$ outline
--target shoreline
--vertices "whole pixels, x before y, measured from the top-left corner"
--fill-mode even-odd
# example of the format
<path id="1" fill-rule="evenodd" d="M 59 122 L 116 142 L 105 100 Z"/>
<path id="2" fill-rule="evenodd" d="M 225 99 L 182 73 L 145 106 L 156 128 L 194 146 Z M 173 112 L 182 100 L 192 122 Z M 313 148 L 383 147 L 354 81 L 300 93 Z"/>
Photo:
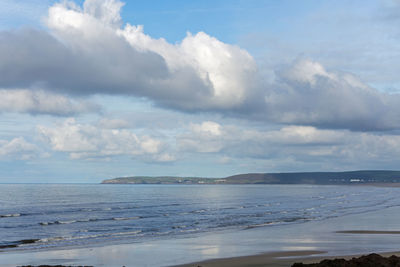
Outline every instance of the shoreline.
<path id="1" fill-rule="evenodd" d="M 180 264 L 160 264 L 156 266 L 185 267 L 237 267 L 274 266 L 278 267 L 291 266 L 295 263 L 301 263 L 306 264 L 317 263 L 323 260 L 343 259 L 348 260 L 375 253 L 385 257 L 389 257 L 393 255 L 400 257 L 400 251 L 382 251 L 372 250 L 361 253 L 340 254 L 327 250 L 285 250 L 283 251 L 270 251 L 246 255 L 227 257 L 219 257 Z M 111 245 L 96 247 L 76 248 L 56 250 L 40 251 L 25 251 L 0 253 L 0 263 L 1 261 L 1 256 L 12 255 L 23 258 L 23 254 L 28 258 L 36 253 L 47 255 L 43 257 L 39 256 L 43 260 L 35 261 L 24 261 L 20 263 L 9 263 L 1 266 L 11 267 L 20 266 L 84 266 L 131 266 L 133 262 L 115 262 L 102 263 L 96 262 L 99 258 L 111 256 L 106 254 L 105 251 L 110 251 L 114 254 L 126 250 L 125 253 L 134 252 L 135 246 L 141 244 L 121 244 L 119 245 Z M 333 234 L 367 237 L 370 236 L 400 236 L 400 231 L 374 230 L 343 230 L 339 231 L 329 232 Z M 164 240 L 154 242 L 157 243 L 163 243 L 162 246 L 165 247 L 165 242 L 170 243 L 170 241 Z M 83 259 L 79 259 L 77 251 L 79 251 L 81 255 L 85 255 Z M 48 256 L 58 256 L 50 262 Z M 139 266 L 154 266 L 151 264 L 142 264 Z M 148 247 L 152 247 L 156 244 L 147 244 Z M 184 241 L 187 239 L 182 239 L 179 241 Z M 137 266 L 135 262 L 132 266 Z M 168 252 L 173 252 L 173 249 Z M 69 257 L 73 255 L 72 259 Z"/>
<path id="2" fill-rule="evenodd" d="M 296 262 L 295 259 L 300 259 L 305 260 L 314 255 L 325 254 L 327 251 L 281 251 L 279 252 L 269 252 L 252 255 L 235 257 L 213 259 L 185 264 L 173 266 L 171 267 L 199 267 L 197 266 L 206 267 L 233 267 L 256 266 L 275 266 L 279 267 L 288 266 Z"/>
<path id="3" fill-rule="evenodd" d="M 362 254 L 348 255 L 326 256 L 319 255 L 327 252 L 323 251 L 282 251 L 280 252 L 270 252 L 253 255 L 225 258 L 219 258 L 184 264 L 174 265 L 166 265 L 169 267 L 258 267 L 266 266 L 283 267 L 290 267 L 295 264 L 314 264 L 326 260 L 332 260 L 343 259 L 347 261 L 357 258 L 364 257 L 371 254 L 376 254 L 383 257 L 388 258 L 392 256 L 400 257 L 400 251 L 375 253 Z M 76 265 L 62 265 L 58 264 L 56 265 L 41 265 L 39 266 L 60 267 L 66 267 L 70 266 L 73 267 Z M 25 266 L 37 267 L 40 265 L 22 265 Z M 84 265 L 88 267 L 94 267 L 97 265 Z"/>
<path id="4" fill-rule="evenodd" d="M 319 255 L 326 253 L 323 251 L 288 251 L 284 252 L 271 252 L 253 255 L 225 258 L 220 258 L 185 264 L 172 266 L 170 267 L 242 267 L 268 266 L 285 267 L 289 267 L 296 263 L 300 263 L 309 264 L 321 262 L 323 260 L 343 259 L 348 260 L 361 257 L 371 253 L 348 255 L 324 256 Z M 387 252 L 375 253 L 383 257 L 400 256 L 400 251 L 393 252 Z"/>
<path id="5" fill-rule="evenodd" d="M 326 260 L 343 259 L 348 260 L 361 257 L 375 252 L 362 253 L 346 255 L 328 255 L 324 256 L 320 254 L 327 254 L 329 251 L 314 250 L 304 251 L 290 251 L 268 252 L 251 255 L 241 256 L 236 257 L 218 258 L 184 264 L 172 266 L 175 267 L 234 267 L 259 266 L 275 266 L 277 267 L 290 266 L 296 263 L 301 263 L 308 264 L 317 263 Z M 340 234 L 361 235 L 400 235 L 400 231 L 389 231 L 367 230 L 343 230 L 341 231 L 336 231 L 334 232 Z M 389 257 L 393 255 L 399 257 L 400 255 L 400 251 L 392 251 L 390 252 L 379 252 L 375 254 L 385 257 Z"/>
<path id="6" fill-rule="evenodd" d="M 400 231 L 398 223 L 400 219 L 400 207 L 392 207 L 360 214 L 351 214 L 326 220 L 278 226 L 262 227 L 239 231 L 216 232 L 176 239 L 158 240 L 139 243 L 120 244 L 95 247 L 65 249 L 61 250 L 10 252 L 0 253 L 0 261 L 4 267 L 11 267 L 27 265 L 98 266 L 116 267 L 127 266 L 186 266 L 190 267 L 237 266 L 289 266 L 296 262 L 311 263 L 320 261 L 324 259 L 347 258 L 374 253 L 391 256 L 392 254 L 399 255 L 398 248 L 400 241 Z"/>

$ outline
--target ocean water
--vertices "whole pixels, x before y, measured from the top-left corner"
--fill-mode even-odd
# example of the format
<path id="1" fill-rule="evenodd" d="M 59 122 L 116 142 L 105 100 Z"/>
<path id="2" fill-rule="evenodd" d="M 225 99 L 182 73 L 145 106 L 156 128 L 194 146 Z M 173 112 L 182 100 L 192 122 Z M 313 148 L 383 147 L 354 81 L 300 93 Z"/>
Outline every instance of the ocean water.
<path id="1" fill-rule="evenodd" d="M 75 184 L 0 184 L 0 252 L 54 249 L 143 242 L 156 239 L 171 239 L 227 230 L 242 231 L 259 227 L 271 227 L 288 224 L 306 224 L 313 221 L 320 221 L 345 215 L 365 213 L 371 211 L 400 206 L 400 188 L 388 188 L 361 186 L 323 186 L 301 185 L 125 185 Z"/>

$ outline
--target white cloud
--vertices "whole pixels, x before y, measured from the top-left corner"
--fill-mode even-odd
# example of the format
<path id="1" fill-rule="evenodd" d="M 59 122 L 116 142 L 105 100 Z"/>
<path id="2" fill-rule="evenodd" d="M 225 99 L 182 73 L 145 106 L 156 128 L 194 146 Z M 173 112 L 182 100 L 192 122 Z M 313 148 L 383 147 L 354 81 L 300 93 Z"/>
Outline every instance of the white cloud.
<path id="1" fill-rule="evenodd" d="M 0 140 L 0 159 L 10 159 L 27 160 L 37 156 L 38 154 L 38 150 L 39 150 L 37 146 L 28 142 L 22 137 L 18 137 L 9 141 L 5 140 Z"/>
<path id="2" fill-rule="evenodd" d="M 272 143 L 279 143 L 283 145 L 313 145 L 317 144 L 322 145 L 331 145 L 337 143 L 342 143 L 345 136 L 344 131 L 325 130 L 321 130 L 314 127 L 306 126 L 286 126 L 281 129 L 260 134 L 265 137 L 264 138 Z"/>
<path id="3" fill-rule="evenodd" d="M 308 126 L 287 126 L 273 130 L 263 130 L 247 129 L 233 125 L 223 125 L 215 123 L 219 128 L 218 136 L 201 130 L 208 128 L 204 125 L 210 125 L 211 121 L 202 123 L 190 125 L 185 133 L 177 137 L 178 149 L 184 153 L 212 153 L 221 155 L 221 163 L 226 161 L 223 159 L 236 160 L 241 158 L 258 159 L 267 159 L 273 162 L 283 162 L 289 159 L 293 162 L 301 164 L 328 162 L 333 165 L 338 164 L 366 166 L 367 163 L 377 166 L 387 163 L 391 163 L 400 156 L 400 136 L 396 135 L 353 132 L 346 130 L 323 130 Z"/>
<path id="4" fill-rule="evenodd" d="M 182 149 L 187 150 L 194 149 L 199 152 L 219 152 L 222 150 L 237 147 L 246 147 L 251 143 L 257 146 L 263 146 L 267 147 L 273 145 L 283 146 L 290 145 L 296 146 L 303 145 L 301 146 L 328 145 L 341 144 L 346 136 L 346 131 L 322 130 L 309 126 L 287 126 L 283 127 L 278 130 L 253 130 L 247 129 L 233 125 L 223 125 L 210 121 L 206 121 L 199 124 L 190 124 L 187 132 L 178 138 L 180 144 Z"/>
<path id="5" fill-rule="evenodd" d="M 215 153 L 221 151 L 225 145 L 225 141 L 226 136 L 222 133 L 222 129 L 221 125 L 215 122 L 210 121 L 206 121 L 200 124 L 191 124 L 189 127 L 189 132 L 186 133 L 178 137 L 178 145 L 180 150 L 190 152 L 190 151 L 204 153 Z"/>
<path id="6" fill-rule="evenodd" d="M 319 77 L 324 77 L 330 79 L 336 79 L 335 75 L 331 73 L 328 73 L 325 69 L 320 63 L 308 60 L 303 59 L 298 61 L 293 65 L 289 68 L 284 70 L 280 73 L 280 77 L 292 81 L 300 83 L 308 83 L 315 86 L 316 82 Z"/>
<path id="7" fill-rule="evenodd" d="M 271 120 L 281 123 L 310 125 L 328 128 L 338 128 L 364 131 L 369 130 L 380 130 L 395 129 L 400 127 L 400 94 L 392 95 L 380 92 L 368 86 L 351 74 L 330 72 L 326 70 L 320 63 L 304 59 L 297 61 L 291 66 L 277 73 L 279 84 L 265 96 L 266 116 Z"/>
<path id="8" fill-rule="evenodd" d="M 42 90 L 28 90 L 24 89 L 14 90 L 0 90 L 0 112 L 14 112 L 36 114 L 47 114 L 61 116 L 67 116 L 82 113 L 99 111 L 99 106 L 89 102 L 80 100 L 76 101 L 64 96 L 57 94 L 46 92 Z"/>
<path id="9" fill-rule="evenodd" d="M 239 107 L 251 96 L 257 68 L 254 60 L 248 52 L 234 45 L 226 44 L 202 32 L 193 35 L 189 33 L 180 43 L 171 44 L 162 39 L 155 39 L 143 33 L 143 27 L 127 24 L 123 29 L 119 11 L 123 4 L 116 0 L 99 1 L 95 0 L 86 0 L 82 8 L 71 2 L 65 1 L 51 6 L 46 21 L 51 31 L 50 35 L 42 31 L 3 32 L 1 38 L 5 40 L 0 48 L 0 73 L 7 72 L 7 77 L 0 78 L 0 86 L 11 88 L 22 85 L 32 86 L 38 83 L 50 90 L 59 90 L 73 94 L 93 94 L 97 93 L 114 94 L 123 94 L 148 97 L 161 105 L 187 110 L 223 110 Z M 9 58 L 17 51 L 27 56 L 17 58 Z"/>
<path id="10" fill-rule="evenodd" d="M 142 51 L 151 51 L 160 54 L 165 59 L 167 64 L 172 72 L 178 72 L 186 68 L 193 69 L 201 79 L 211 90 L 211 94 L 204 104 L 210 107 L 214 107 L 231 108 L 242 104 L 248 95 L 248 90 L 251 90 L 255 74 L 257 70 L 256 65 L 254 60 L 248 52 L 236 46 L 226 44 L 202 32 L 193 35 L 188 33 L 181 43 L 174 45 L 168 43 L 163 39 L 154 39 L 143 33 L 143 26 L 133 26 L 129 24 L 123 29 L 117 32 L 126 38 L 132 46 Z"/>
<path id="11" fill-rule="evenodd" d="M 221 129 L 221 125 L 215 122 L 210 121 L 206 121 L 199 124 L 191 124 L 190 127 L 192 131 L 196 134 L 210 136 L 219 136 L 222 134 Z"/>
<path id="12" fill-rule="evenodd" d="M 84 3 L 84 12 L 91 15 L 95 17 L 107 25 L 119 26 L 123 23 L 120 16 L 120 11 L 124 4 L 117 0 L 86 0 Z"/>
<path id="13" fill-rule="evenodd" d="M 216 112 L 235 117 L 291 125 L 303 125 L 335 129 L 348 129 L 360 131 L 400 129 L 400 94 L 391 95 L 382 93 L 365 84 L 352 74 L 329 71 L 320 62 L 304 59 L 298 60 L 286 68 L 276 72 L 276 80 L 269 84 L 264 84 L 254 59 L 247 51 L 237 46 L 225 43 L 203 32 L 193 34 L 189 33 L 182 41 L 172 44 L 162 38 L 156 39 L 144 33 L 143 27 L 122 23 L 120 13 L 123 3 L 117 0 L 86 0 L 82 7 L 68 1 L 64 1 L 51 6 L 46 20 L 49 32 L 34 30 L 0 32 L 0 87 L 11 90 L 19 88 L 42 88 L 71 95 L 89 95 L 102 94 L 144 97 L 161 106 L 186 111 L 205 111 Z"/>
<path id="14" fill-rule="evenodd" d="M 53 128 L 42 126 L 38 126 L 38 132 L 47 143 L 51 146 L 52 150 L 69 153 L 71 159 L 89 158 L 110 157 L 124 155 L 154 161 L 171 161 L 175 158 L 164 151 L 164 146 L 163 142 L 146 135 L 139 136 L 132 132 L 127 130 L 101 128 L 88 124 L 78 124 L 73 117 L 64 121 L 64 123 Z"/>
<path id="15" fill-rule="evenodd" d="M 366 85 L 353 75 L 345 73 L 337 73 L 326 70 L 323 65 L 315 61 L 304 59 L 297 60 L 291 66 L 277 72 L 277 79 L 273 84 L 260 87 L 261 82 L 255 62 L 250 54 L 236 46 L 226 44 L 202 32 L 193 35 L 189 33 L 180 43 L 170 44 L 164 39 L 155 39 L 144 33 L 143 26 L 135 26 L 128 24 L 123 28 L 116 28 L 112 25 L 103 25 L 99 18 L 84 11 L 72 11 L 64 6 L 58 11 L 49 13 L 49 22 L 57 14 L 68 12 L 81 16 L 82 22 L 74 28 L 93 39 L 101 42 L 104 34 L 99 34 L 99 28 L 110 34 L 122 37 L 137 51 L 154 53 L 161 56 L 167 66 L 169 74 L 161 81 L 152 79 L 153 87 L 146 90 L 144 94 L 135 90 L 133 94 L 147 96 L 163 105 L 186 110 L 218 110 L 230 115 L 246 117 L 288 124 L 298 124 L 357 130 L 382 130 L 400 127 L 400 109 L 397 104 L 400 99 L 398 95 L 386 95 Z M 64 27 L 49 23 L 50 27 L 60 34 L 65 34 Z M 65 23 L 76 22 L 65 15 Z M 120 9 L 120 3 L 115 3 L 115 10 Z"/>

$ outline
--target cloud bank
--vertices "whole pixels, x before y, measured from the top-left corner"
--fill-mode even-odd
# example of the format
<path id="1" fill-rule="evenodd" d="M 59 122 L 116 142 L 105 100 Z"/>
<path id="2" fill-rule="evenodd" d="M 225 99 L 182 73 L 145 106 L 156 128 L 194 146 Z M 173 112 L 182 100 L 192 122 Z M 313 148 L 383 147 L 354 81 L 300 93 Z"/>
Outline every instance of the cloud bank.
<path id="1" fill-rule="evenodd" d="M 43 141 L 50 145 L 51 149 L 55 151 L 68 153 L 71 159 L 82 159 L 109 158 L 123 155 L 150 161 L 160 162 L 173 161 L 174 157 L 165 152 L 166 145 L 161 141 L 146 135 L 139 136 L 128 130 L 102 128 L 98 125 L 82 124 L 78 123 L 72 118 L 66 120 L 60 125 L 54 127 L 38 126 L 37 130 Z"/>
<path id="2" fill-rule="evenodd" d="M 319 62 L 304 59 L 295 61 L 293 65 L 277 71 L 278 80 L 277 87 L 265 97 L 267 112 L 272 120 L 283 123 L 292 124 L 310 125 L 328 128 L 342 128 L 363 131 L 396 129 L 400 127 L 400 95 L 380 92 L 365 84 L 352 74 L 327 71 Z"/>
<path id="3" fill-rule="evenodd" d="M 206 121 L 201 123 L 189 125 L 184 133 L 177 137 L 178 150 L 182 153 L 201 153 L 218 155 L 225 159 L 242 159 L 263 160 L 280 163 L 290 160 L 292 164 L 306 165 L 314 163 L 319 167 L 321 163 L 330 168 L 339 164 L 341 169 L 351 166 L 361 166 L 361 168 L 371 168 L 371 166 L 381 166 L 400 156 L 400 135 L 385 135 L 374 133 L 365 133 L 346 130 L 336 130 L 320 129 L 310 126 L 298 126 L 292 125 L 270 130 L 244 129 L 235 125 L 228 124 L 224 125 L 211 121 Z"/>
<path id="4" fill-rule="evenodd" d="M 172 44 L 163 39 L 156 39 L 144 33 L 143 27 L 139 25 L 124 24 L 120 15 L 120 11 L 124 4 L 117 0 L 86 0 L 82 7 L 67 1 L 50 6 L 46 22 L 50 32 L 30 29 L 0 32 L 0 87 L 9 90 L 22 89 L 29 90 L 39 87 L 57 94 L 64 94 L 70 96 L 85 96 L 102 94 L 144 97 L 163 107 L 189 112 L 208 111 L 241 118 L 286 124 L 292 124 L 363 131 L 400 129 L 400 98 L 398 94 L 385 94 L 365 84 L 352 74 L 336 72 L 327 70 L 319 63 L 309 59 L 299 59 L 291 65 L 274 71 L 276 78 L 272 84 L 264 83 L 255 60 L 247 51 L 237 46 L 225 43 L 203 32 L 193 34 L 189 33 L 181 42 Z M 21 111 L 33 109 L 28 107 L 18 109 Z M 12 110 L 19 108 L 7 107 Z M 75 110 L 70 107 L 65 110 Z"/>

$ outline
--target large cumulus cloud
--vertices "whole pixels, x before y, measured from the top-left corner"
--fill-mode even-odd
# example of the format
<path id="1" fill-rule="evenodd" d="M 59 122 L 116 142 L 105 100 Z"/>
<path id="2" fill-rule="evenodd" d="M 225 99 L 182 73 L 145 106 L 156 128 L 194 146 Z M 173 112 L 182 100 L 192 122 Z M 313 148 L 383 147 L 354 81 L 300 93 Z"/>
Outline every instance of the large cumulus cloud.
<path id="1" fill-rule="evenodd" d="M 23 30 L 15 32 L 1 32 L 0 37 L 0 86 L 7 88 L 41 86 L 52 90 L 56 90 L 73 95 L 89 95 L 98 93 L 113 94 L 121 94 L 147 97 L 162 105 L 185 110 L 202 110 L 231 108 L 242 104 L 246 97 L 248 86 L 255 68 L 254 60 L 247 52 L 235 46 L 225 44 L 203 33 L 193 35 L 189 34 L 180 44 L 172 45 L 162 39 L 156 40 L 144 34 L 140 26 L 136 27 L 128 24 L 124 28 L 120 28 L 121 23 L 119 13 L 122 3 L 118 1 L 91 1 L 84 2 L 83 8 L 69 2 L 60 3 L 50 7 L 47 24 L 52 33 L 35 30 Z"/>
<path id="2" fill-rule="evenodd" d="M 305 59 L 295 61 L 291 66 L 278 70 L 273 70 L 276 74 L 276 80 L 271 84 L 263 84 L 254 59 L 248 52 L 234 45 L 227 44 L 203 32 L 188 34 L 181 42 L 172 44 L 163 39 L 155 39 L 144 33 L 143 27 L 123 23 L 119 14 L 123 4 L 118 0 L 86 0 L 82 7 L 67 1 L 50 6 L 46 22 L 50 32 L 30 29 L 0 33 L 0 88 L 9 89 L 24 88 L 29 89 L 38 87 L 73 96 L 100 94 L 125 95 L 148 98 L 158 105 L 185 111 L 209 111 L 242 118 L 287 124 L 307 125 L 329 128 L 339 128 L 355 130 L 384 130 L 400 128 L 400 120 L 399 95 L 388 95 L 368 86 L 351 74 L 329 71 L 317 62 Z"/>

